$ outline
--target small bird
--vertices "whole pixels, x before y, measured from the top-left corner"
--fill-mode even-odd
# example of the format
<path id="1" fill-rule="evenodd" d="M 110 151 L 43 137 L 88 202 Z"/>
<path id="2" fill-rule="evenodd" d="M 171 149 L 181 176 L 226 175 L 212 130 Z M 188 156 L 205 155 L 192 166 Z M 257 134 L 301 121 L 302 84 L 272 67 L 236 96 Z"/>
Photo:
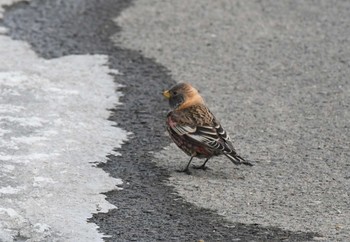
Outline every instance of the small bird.
<path id="1" fill-rule="evenodd" d="M 252 166 L 252 164 L 244 159 L 236 153 L 230 138 L 219 122 L 205 104 L 203 99 L 195 88 L 187 83 L 178 83 L 169 89 L 163 92 L 163 96 L 169 100 L 169 104 L 172 110 L 167 114 L 166 125 L 171 138 L 178 147 L 191 157 L 187 165 L 183 170 L 178 171 L 190 174 L 189 167 L 191 162 L 194 157 L 206 159 L 202 165 L 192 167 L 196 169 L 206 169 L 206 163 L 214 156 L 224 155 L 230 159 L 234 164 L 238 165 L 242 164 Z"/>

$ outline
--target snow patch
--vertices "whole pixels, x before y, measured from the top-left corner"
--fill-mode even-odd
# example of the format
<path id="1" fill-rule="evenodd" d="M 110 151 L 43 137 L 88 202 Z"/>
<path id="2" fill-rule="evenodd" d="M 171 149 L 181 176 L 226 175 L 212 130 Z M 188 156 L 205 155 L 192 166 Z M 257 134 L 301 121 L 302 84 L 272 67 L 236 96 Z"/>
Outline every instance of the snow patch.
<path id="1" fill-rule="evenodd" d="M 41 186 L 45 186 L 49 184 L 50 182 L 51 184 L 58 183 L 51 178 L 49 177 L 34 177 L 34 181 L 33 186 L 36 187 Z"/>
<path id="2" fill-rule="evenodd" d="M 108 69 L 108 57 L 100 55 L 75 55 L 49 60 L 39 58 L 26 43 L 14 40 L 0 34 L 0 167 L 1 171 L 0 182 L 0 241 L 26 240 L 31 241 L 102 241 L 102 234 L 98 233 L 96 224 L 86 223 L 87 219 L 97 212 L 105 212 L 116 207 L 107 202 L 103 193 L 117 188 L 123 181 L 111 177 L 101 169 L 93 167 L 95 162 L 107 162 L 106 154 L 121 155 L 113 150 L 119 147 L 127 137 L 127 133 L 119 128 L 115 127 L 115 123 L 108 121 L 110 114 L 108 110 L 114 108 L 119 102 L 120 93 L 115 91 L 118 87 L 110 74 L 119 75 L 119 71 Z M 14 2 L 9 0 L 0 0 L 0 6 Z"/>
<path id="3" fill-rule="evenodd" d="M 0 187 L 0 194 L 17 194 L 21 189 L 22 191 L 23 187 L 15 187 L 8 186 L 4 187 Z"/>

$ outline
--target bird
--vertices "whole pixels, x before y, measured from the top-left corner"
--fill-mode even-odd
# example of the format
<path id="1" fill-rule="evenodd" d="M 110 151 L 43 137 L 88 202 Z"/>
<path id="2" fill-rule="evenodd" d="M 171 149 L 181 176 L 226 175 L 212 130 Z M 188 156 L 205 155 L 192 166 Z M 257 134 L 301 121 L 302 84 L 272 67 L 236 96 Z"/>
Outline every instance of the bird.
<path id="1" fill-rule="evenodd" d="M 239 155 L 237 153 L 233 146 L 231 139 L 218 120 L 205 104 L 204 100 L 199 93 L 191 84 L 185 82 L 181 82 L 174 85 L 168 90 L 163 91 L 163 96 L 169 101 L 169 105 L 171 109 L 166 116 L 166 125 L 168 133 L 175 144 L 190 157 L 190 159 L 185 168 L 177 171 L 191 174 L 189 167 L 194 157 L 205 159 L 204 163 L 199 166 L 193 166 L 194 169 L 207 169 L 206 164 L 213 157 L 223 155 L 230 159 L 235 165 L 239 165 L 243 164 L 249 166 L 253 166 L 253 164 L 247 161 Z"/>

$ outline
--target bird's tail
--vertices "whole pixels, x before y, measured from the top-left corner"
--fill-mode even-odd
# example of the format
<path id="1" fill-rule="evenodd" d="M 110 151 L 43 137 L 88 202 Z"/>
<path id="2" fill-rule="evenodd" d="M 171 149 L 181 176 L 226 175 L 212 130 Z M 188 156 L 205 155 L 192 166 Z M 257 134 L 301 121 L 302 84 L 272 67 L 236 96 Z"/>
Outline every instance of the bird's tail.
<path id="1" fill-rule="evenodd" d="M 253 164 L 247 161 L 236 153 L 234 152 L 230 152 L 232 153 L 224 153 L 224 155 L 230 159 L 234 164 L 239 165 L 243 164 L 249 166 L 253 166 Z"/>

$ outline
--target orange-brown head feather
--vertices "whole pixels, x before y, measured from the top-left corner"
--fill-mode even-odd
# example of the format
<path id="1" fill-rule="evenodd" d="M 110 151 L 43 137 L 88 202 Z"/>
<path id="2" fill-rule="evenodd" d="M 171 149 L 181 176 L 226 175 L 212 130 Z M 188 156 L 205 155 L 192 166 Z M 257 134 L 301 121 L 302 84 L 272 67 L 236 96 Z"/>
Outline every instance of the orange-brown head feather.
<path id="1" fill-rule="evenodd" d="M 193 105 L 200 104 L 204 104 L 204 101 L 197 90 L 189 84 L 187 83 L 178 83 L 172 87 L 168 90 L 164 91 L 163 94 L 165 97 L 169 99 L 169 103 L 171 107 L 172 108 L 178 110 L 184 109 Z"/>

